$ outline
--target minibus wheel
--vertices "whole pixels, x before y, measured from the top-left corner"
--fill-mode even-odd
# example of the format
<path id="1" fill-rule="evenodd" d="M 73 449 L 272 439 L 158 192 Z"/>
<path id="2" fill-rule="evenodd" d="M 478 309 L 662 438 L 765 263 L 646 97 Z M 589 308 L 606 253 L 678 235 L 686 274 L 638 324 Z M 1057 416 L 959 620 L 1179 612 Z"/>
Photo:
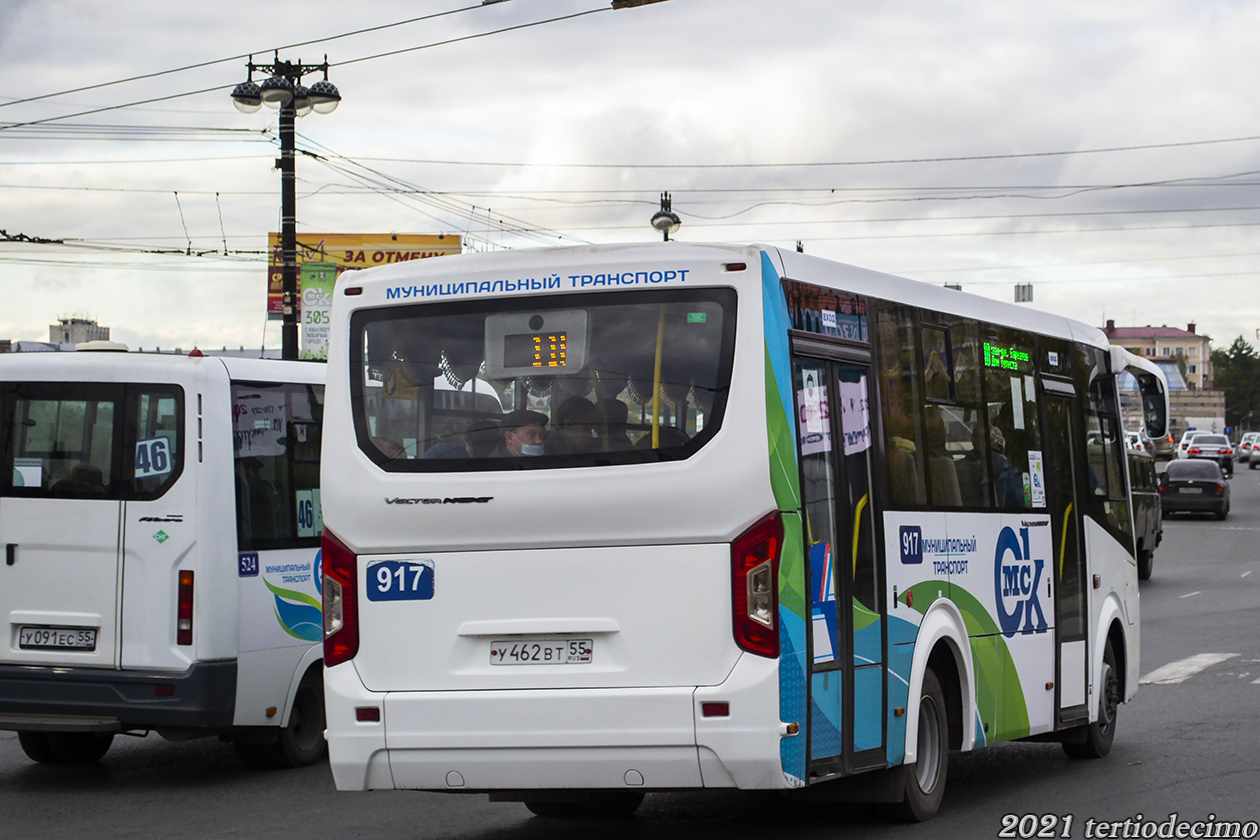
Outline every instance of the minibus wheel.
<path id="1" fill-rule="evenodd" d="M 50 764 L 60 763 L 53 750 L 48 738 L 48 733 L 43 732 L 19 731 L 18 736 L 19 743 L 23 751 L 31 760 L 39 763 Z"/>
<path id="2" fill-rule="evenodd" d="M 943 691 L 935 672 L 929 667 L 924 672 L 919 704 L 917 752 L 916 764 L 898 767 L 904 786 L 904 795 L 900 802 L 890 803 L 885 810 L 888 817 L 904 822 L 925 822 L 934 816 L 942 800 L 947 776 L 949 752 L 949 733 L 948 714 Z"/>
<path id="3" fill-rule="evenodd" d="M 327 752 L 324 731 L 326 726 L 321 668 L 316 667 L 307 672 L 299 685 L 288 724 L 280 729 L 277 743 L 273 746 L 275 763 L 278 767 L 291 768 L 310 766 L 322 760 Z"/>
<path id="4" fill-rule="evenodd" d="M 1079 759 L 1104 757 L 1110 752 L 1114 738 L 1118 706 L 1121 701 L 1121 694 L 1112 645 L 1110 640 L 1105 644 L 1098 715 L 1096 721 L 1081 728 L 1084 734 L 1082 738 L 1063 741 L 1062 747 L 1069 757 Z"/>
<path id="5" fill-rule="evenodd" d="M 114 733 L 72 732 L 19 732 L 18 736 L 20 745 L 28 757 L 37 762 L 47 764 L 85 765 L 94 763 L 104 756 L 112 744 Z"/>

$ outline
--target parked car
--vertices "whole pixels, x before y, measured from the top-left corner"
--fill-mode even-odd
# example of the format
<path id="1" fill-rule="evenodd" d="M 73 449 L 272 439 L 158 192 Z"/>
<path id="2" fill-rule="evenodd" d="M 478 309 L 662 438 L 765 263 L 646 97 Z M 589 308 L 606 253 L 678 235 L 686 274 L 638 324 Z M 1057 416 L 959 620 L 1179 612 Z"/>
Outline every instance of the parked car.
<path id="1" fill-rule="evenodd" d="M 1146 580 L 1151 577 L 1153 566 L 1153 553 L 1162 540 L 1162 508 L 1159 482 L 1153 456 L 1130 450 L 1128 456 L 1138 572 L 1139 579 Z"/>
<path id="2" fill-rule="evenodd" d="M 1159 489 L 1162 515 L 1183 512 L 1211 512 L 1223 521 L 1230 511 L 1230 488 L 1217 462 L 1204 459 L 1188 458 L 1170 463 L 1160 478 Z"/>
<path id="3" fill-rule="evenodd" d="M 1250 455 L 1254 448 L 1256 443 L 1260 440 L 1260 432 L 1247 432 L 1242 437 L 1239 442 L 1236 452 L 1238 462 L 1248 462 Z"/>
<path id="4" fill-rule="evenodd" d="M 1233 473 L 1234 462 L 1233 447 L 1227 436 L 1220 434 L 1203 433 L 1194 435 L 1190 440 L 1186 452 L 1187 459 L 1198 459 L 1211 460 L 1218 463 L 1226 478 L 1231 477 Z"/>
<path id="5" fill-rule="evenodd" d="M 1124 433 L 1125 438 L 1126 448 L 1131 451 L 1135 451 L 1144 454 L 1153 454 L 1153 442 L 1144 433 L 1134 430 L 1129 430 Z"/>

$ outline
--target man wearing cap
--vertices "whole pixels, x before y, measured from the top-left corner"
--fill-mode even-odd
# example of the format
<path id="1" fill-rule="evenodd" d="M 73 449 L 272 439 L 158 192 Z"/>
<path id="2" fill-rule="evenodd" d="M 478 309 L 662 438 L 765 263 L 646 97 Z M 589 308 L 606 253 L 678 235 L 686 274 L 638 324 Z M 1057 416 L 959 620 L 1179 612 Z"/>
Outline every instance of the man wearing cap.
<path id="1" fill-rule="evenodd" d="M 547 422 L 547 417 L 541 413 L 526 409 L 518 409 L 504 416 L 500 423 L 502 441 L 493 454 L 496 457 L 508 457 L 535 456 L 543 454 L 543 429 Z"/>

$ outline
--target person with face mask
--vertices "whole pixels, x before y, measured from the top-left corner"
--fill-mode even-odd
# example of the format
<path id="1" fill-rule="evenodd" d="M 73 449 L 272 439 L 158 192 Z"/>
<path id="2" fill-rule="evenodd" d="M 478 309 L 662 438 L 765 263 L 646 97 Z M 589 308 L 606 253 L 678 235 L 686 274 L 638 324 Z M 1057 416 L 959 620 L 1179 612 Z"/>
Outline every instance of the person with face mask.
<path id="1" fill-rule="evenodd" d="M 500 430 L 502 434 L 502 441 L 493 454 L 494 457 L 522 457 L 538 456 L 543 454 L 543 429 L 547 422 L 547 417 L 541 413 L 525 409 L 519 409 L 504 416 L 500 424 Z"/>

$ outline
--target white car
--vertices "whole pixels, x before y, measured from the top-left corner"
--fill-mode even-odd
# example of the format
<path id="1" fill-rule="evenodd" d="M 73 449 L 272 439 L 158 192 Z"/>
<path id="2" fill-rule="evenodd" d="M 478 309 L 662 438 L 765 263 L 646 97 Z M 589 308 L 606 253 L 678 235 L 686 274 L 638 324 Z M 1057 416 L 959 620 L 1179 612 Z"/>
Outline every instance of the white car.
<path id="1" fill-rule="evenodd" d="M 1139 431 L 1129 430 L 1124 433 L 1126 446 L 1130 450 L 1146 454 L 1153 454 L 1153 446 L 1148 438 Z"/>
<path id="2" fill-rule="evenodd" d="M 1236 451 L 1237 457 L 1240 462 L 1248 462 L 1256 444 L 1260 439 L 1260 432 L 1247 432 L 1242 437 Z"/>
<path id="3" fill-rule="evenodd" d="M 1184 432 L 1177 447 L 1176 454 L 1176 458 L 1181 459 L 1188 457 L 1187 452 L 1190 441 L 1195 435 L 1208 433 L 1204 431 L 1191 429 Z"/>

